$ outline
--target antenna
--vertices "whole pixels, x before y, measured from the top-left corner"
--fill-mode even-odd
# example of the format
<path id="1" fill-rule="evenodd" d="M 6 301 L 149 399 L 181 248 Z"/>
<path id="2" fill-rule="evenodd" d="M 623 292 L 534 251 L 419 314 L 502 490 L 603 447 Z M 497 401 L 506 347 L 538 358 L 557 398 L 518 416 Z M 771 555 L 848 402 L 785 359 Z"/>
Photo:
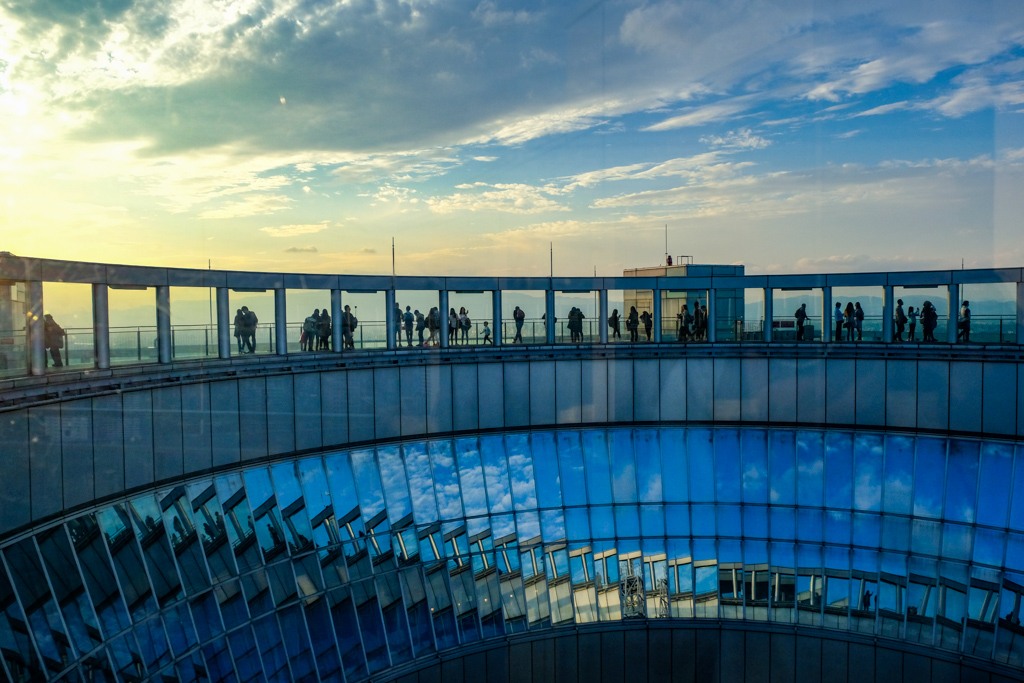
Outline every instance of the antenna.
<path id="1" fill-rule="evenodd" d="M 550 252 L 550 277 L 553 277 L 553 242 L 549 242 Z"/>
<path id="2" fill-rule="evenodd" d="M 212 327 L 213 323 L 212 306 L 212 293 L 213 289 L 212 286 L 209 290 L 209 312 L 210 326 Z M 212 270 L 212 260 L 208 258 L 208 270 Z"/>
<path id="3" fill-rule="evenodd" d="M 393 236 L 392 238 L 392 262 L 393 278 L 395 275 L 395 240 Z"/>

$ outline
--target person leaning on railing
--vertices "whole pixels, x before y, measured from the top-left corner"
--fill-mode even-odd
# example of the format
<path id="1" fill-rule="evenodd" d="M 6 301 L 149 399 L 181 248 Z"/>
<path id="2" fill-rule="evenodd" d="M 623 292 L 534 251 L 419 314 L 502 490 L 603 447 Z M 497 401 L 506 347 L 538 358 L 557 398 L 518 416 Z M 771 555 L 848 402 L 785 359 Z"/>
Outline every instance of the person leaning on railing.
<path id="1" fill-rule="evenodd" d="M 65 345 L 65 338 L 66 334 L 64 330 L 60 325 L 56 323 L 51 314 L 44 314 L 44 345 L 48 349 L 53 362 L 54 367 L 63 367 L 64 363 L 61 354 L 61 350 Z"/>

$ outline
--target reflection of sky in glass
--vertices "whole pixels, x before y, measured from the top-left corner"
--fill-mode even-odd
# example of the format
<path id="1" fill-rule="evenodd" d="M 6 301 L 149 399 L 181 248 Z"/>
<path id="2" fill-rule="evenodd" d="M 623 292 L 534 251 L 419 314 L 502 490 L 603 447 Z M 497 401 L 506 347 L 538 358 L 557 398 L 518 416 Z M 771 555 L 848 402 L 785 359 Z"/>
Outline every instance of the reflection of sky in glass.
<path id="1" fill-rule="evenodd" d="M 537 512 L 522 512 L 515 515 L 519 538 L 521 543 L 525 542 L 540 536 L 540 527 L 539 516 Z"/>
<path id="2" fill-rule="evenodd" d="M 661 430 L 660 442 L 662 467 L 664 476 L 664 485 L 663 490 L 665 502 L 689 502 L 689 488 L 688 465 L 686 453 L 686 431 L 682 429 L 670 428 Z"/>
<path id="3" fill-rule="evenodd" d="M 853 456 L 852 434 L 841 432 L 830 432 L 826 434 L 825 453 L 825 473 L 826 477 L 825 496 L 825 503 L 826 507 L 845 508 L 851 508 L 853 491 L 852 478 Z"/>
<path id="4" fill-rule="evenodd" d="M 467 516 L 484 515 L 488 512 L 485 486 L 477 441 L 474 437 L 473 439 L 457 439 L 455 443 L 460 484 L 463 496 L 463 502 Z"/>
<path id="5" fill-rule="evenodd" d="M 741 457 L 743 473 L 743 502 L 750 503 L 768 503 L 768 467 L 767 432 L 763 430 L 743 430 L 741 437 L 742 448 Z"/>
<path id="6" fill-rule="evenodd" d="M 1009 490 L 1005 483 L 1011 481 L 1013 446 L 1009 444 L 987 443 L 982 446 L 979 490 L 984 493 L 978 499 L 977 523 L 1003 527 L 1006 524 Z"/>
<path id="7" fill-rule="evenodd" d="M 287 463 L 282 463 L 271 467 L 271 473 L 274 485 L 277 495 L 277 503 L 282 509 L 286 508 L 303 496 L 295 473 L 296 464 L 292 462 Z"/>
<path id="8" fill-rule="evenodd" d="M 557 436 L 556 448 L 557 448 L 564 500 L 565 505 L 586 505 L 586 486 L 582 447 L 580 443 L 580 434 L 576 432 L 560 432 Z"/>
<path id="9" fill-rule="evenodd" d="M 613 499 L 615 503 L 633 503 L 637 502 L 636 468 L 632 434 L 631 430 L 609 430 L 608 435 L 608 445 L 611 462 L 612 485 Z"/>
<path id="10" fill-rule="evenodd" d="M 770 502 L 776 504 L 785 504 L 790 505 L 795 503 L 795 439 L 792 432 L 772 431 L 770 441 L 770 457 L 769 461 L 770 473 Z"/>
<path id="11" fill-rule="evenodd" d="M 739 440 L 739 434 L 737 430 L 728 429 L 715 431 L 714 438 L 716 489 L 716 501 L 721 502 L 741 502 L 741 486 L 742 482 Z"/>
<path id="12" fill-rule="evenodd" d="M 491 527 L 494 539 L 496 541 L 516 532 L 515 519 L 512 514 L 491 515 Z"/>
<path id="13" fill-rule="evenodd" d="M 319 515 L 331 504 L 331 500 L 326 477 L 322 467 L 320 458 L 309 458 L 299 461 L 298 466 L 302 490 L 310 519 L 314 519 Z"/>
<path id="14" fill-rule="evenodd" d="M 979 458 L 979 442 L 954 439 L 949 442 L 948 457 L 948 470 L 946 480 L 945 511 L 944 518 L 951 520 L 971 523 L 975 521 L 975 507 Z"/>
<path id="15" fill-rule="evenodd" d="M 545 542 L 552 542 L 566 539 L 565 520 L 563 510 L 547 510 L 541 512 L 542 530 L 542 535 Z"/>
<path id="16" fill-rule="evenodd" d="M 945 470 L 946 441 L 924 437 L 917 440 L 917 463 L 914 488 L 914 512 L 915 516 L 937 518 L 941 516 Z"/>
<path id="17" fill-rule="evenodd" d="M 608 457 L 606 439 L 603 431 L 585 431 L 583 435 L 583 447 L 586 472 L 588 496 L 591 504 L 612 504 L 611 473 Z"/>
<path id="18" fill-rule="evenodd" d="M 1012 501 L 1010 513 L 1010 527 L 1019 530 L 1024 530 L 1024 445 L 1017 445 L 1014 458 L 1015 464 L 1014 468 Z"/>
<path id="19" fill-rule="evenodd" d="M 372 449 L 361 449 L 351 452 L 351 462 L 360 506 L 364 521 L 369 520 L 385 508 L 380 478 Z"/>
<path id="20" fill-rule="evenodd" d="M 341 453 L 328 456 L 325 459 L 328 481 L 336 517 L 342 518 L 359 505 L 355 489 L 354 481 L 347 454 Z"/>
<path id="21" fill-rule="evenodd" d="M 855 436 L 854 447 L 854 465 L 855 469 L 854 490 L 854 509 L 869 511 L 879 511 L 881 506 L 882 484 L 883 441 L 881 435 L 873 434 L 859 434 Z"/>
<path id="22" fill-rule="evenodd" d="M 387 503 L 389 518 L 393 524 L 412 512 L 411 504 L 402 457 L 398 446 L 378 447 L 377 455 L 380 466 L 382 482 Z"/>
<path id="23" fill-rule="evenodd" d="M 711 430 L 705 429 L 692 429 L 687 431 L 687 454 L 689 465 L 690 497 L 695 502 L 713 502 L 715 491 L 714 464 L 712 436 Z"/>
<path id="24" fill-rule="evenodd" d="M 535 433 L 531 436 L 533 455 L 533 464 L 539 503 L 541 507 L 554 507 L 562 505 L 562 489 L 553 434 L 545 432 Z"/>
<path id="25" fill-rule="evenodd" d="M 434 495 L 433 481 L 427 449 L 427 444 L 419 442 L 403 444 L 403 450 L 407 475 L 411 494 L 411 502 L 414 513 L 414 518 L 417 523 L 426 524 L 438 520 L 437 506 Z"/>
<path id="26" fill-rule="evenodd" d="M 525 435 L 510 435 L 506 443 L 508 455 L 509 467 L 515 510 L 533 509 L 537 507 L 537 502 L 533 463 L 529 447 L 529 443 Z M 522 437 L 522 441 L 511 438 L 514 436 Z"/>
<path id="27" fill-rule="evenodd" d="M 243 472 L 245 483 L 246 492 L 252 509 L 256 510 L 271 498 L 274 494 L 271 484 L 268 472 L 265 468 L 247 470 Z"/>
<path id="28" fill-rule="evenodd" d="M 458 477 L 451 441 L 432 441 L 429 445 L 429 450 L 433 471 L 434 483 L 439 514 L 441 519 L 452 519 L 461 518 L 463 514 L 461 495 L 459 488 Z"/>
<path id="29" fill-rule="evenodd" d="M 899 435 L 886 435 L 885 440 L 885 456 L 883 486 L 883 510 L 888 513 L 905 514 L 910 514 L 912 506 L 914 467 L 914 440 L 910 437 Z"/>
<path id="30" fill-rule="evenodd" d="M 798 480 L 797 484 L 798 498 L 798 504 L 803 505 L 819 506 L 823 505 L 824 487 L 824 457 L 823 442 L 821 432 L 798 432 L 796 443 L 796 448 L 798 468 Z"/>
<path id="31" fill-rule="evenodd" d="M 637 464 L 637 483 L 640 502 L 661 502 L 663 498 L 663 493 L 661 465 L 661 453 L 657 430 L 651 429 L 634 430 L 636 460 Z"/>
<path id="32" fill-rule="evenodd" d="M 484 473 L 491 513 L 497 513 L 512 511 L 512 498 L 507 465 L 504 440 L 502 436 L 486 436 L 480 438 L 480 452 L 482 457 Z"/>

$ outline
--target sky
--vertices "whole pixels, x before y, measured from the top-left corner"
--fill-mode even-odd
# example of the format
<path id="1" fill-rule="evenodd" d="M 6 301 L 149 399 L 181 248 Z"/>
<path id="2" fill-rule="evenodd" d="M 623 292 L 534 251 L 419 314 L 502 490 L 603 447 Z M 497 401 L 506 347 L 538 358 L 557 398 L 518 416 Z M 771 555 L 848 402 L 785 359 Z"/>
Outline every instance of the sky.
<path id="1" fill-rule="evenodd" d="M 390 273 L 392 237 L 397 274 L 548 275 L 551 255 L 557 276 L 618 275 L 624 269 L 661 264 L 667 251 L 703 263 L 743 263 L 749 274 L 1024 266 L 1024 5 L 1014 1 L 944 2 L 858 0 L 522 2 L 497 0 L 0 0 L 0 250 L 36 257 L 182 267 L 333 273 Z"/>

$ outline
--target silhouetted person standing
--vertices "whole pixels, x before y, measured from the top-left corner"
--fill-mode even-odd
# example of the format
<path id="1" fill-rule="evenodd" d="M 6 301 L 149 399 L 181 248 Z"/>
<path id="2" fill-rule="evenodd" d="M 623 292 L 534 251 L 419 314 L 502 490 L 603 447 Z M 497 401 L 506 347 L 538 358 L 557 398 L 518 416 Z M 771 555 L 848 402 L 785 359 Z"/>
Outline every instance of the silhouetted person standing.
<path id="1" fill-rule="evenodd" d="M 613 309 L 612 313 L 608 320 L 608 324 L 612 331 L 612 339 L 621 339 L 620 318 L 617 309 Z"/>
<path id="2" fill-rule="evenodd" d="M 243 337 L 248 351 L 243 351 L 243 353 L 255 353 L 255 336 L 258 323 L 258 318 L 254 312 L 243 306 L 241 310 L 243 314 Z"/>
<path id="3" fill-rule="evenodd" d="M 513 312 L 513 317 L 516 328 L 516 333 L 512 343 L 523 343 L 522 328 L 525 321 L 525 314 L 520 307 L 516 306 Z"/>
<path id="4" fill-rule="evenodd" d="M 797 326 L 796 340 L 800 341 L 804 340 L 804 332 L 805 322 L 807 318 L 806 304 L 802 304 L 795 313 L 796 324 Z"/>
<path id="5" fill-rule="evenodd" d="M 51 314 L 44 314 L 44 345 L 49 352 L 52 359 L 54 367 L 63 367 L 64 363 L 61 354 L 61 350 L 64 346 L 65 331 L 60 325 L 56 323 Z"/>
<path id="6" fill-rule="evenodd" d="M 959 312 L 959 323 L 958 340 L 962 339 L 963 341 L 968 343 L 970 342 L 971 320 L 971 312 L 969 306 L 969 301 L 965 300 Z"/>
<path id="7" fill-rule="evenodd" d="M 651 313 L 645 310 L 640 316 L 640 318 L 643 322 L 647 341 L 652 341 L 652 335 L 653 317 Z"/>

